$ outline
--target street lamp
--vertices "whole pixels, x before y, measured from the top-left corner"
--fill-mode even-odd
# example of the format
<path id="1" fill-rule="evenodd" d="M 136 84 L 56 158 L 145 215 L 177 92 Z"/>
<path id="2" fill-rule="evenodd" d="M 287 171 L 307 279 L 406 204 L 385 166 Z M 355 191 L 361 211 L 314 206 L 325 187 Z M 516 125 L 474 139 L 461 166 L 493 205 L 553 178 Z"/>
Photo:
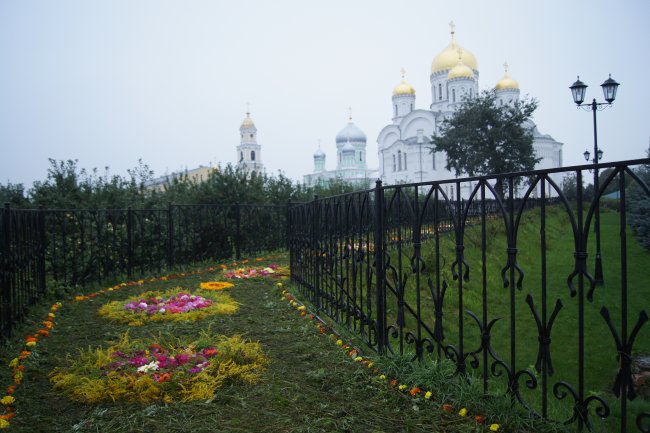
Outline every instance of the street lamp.
<path id="1" fill-rule="evenodd" d="M 612 79 L 610 74 L 608 79 L 604 81 L 601 85 L 606 103 L 598 103 L 595 98 L 589 103 L 583 104 L 585 97 L 587 85 L 578 79 L 570 87 L 574 101 L 578 108 L 582 108 L 593 113 L 594 151 L 594 193 L 595 199 L 599 189 L 598 168 L 598 162 L 602 159 L 603 151 L 598 148 L 596 112 L 603 110 L 611 105 L 615 99 L 619 83 Z M 597 284 L 603 285 L 603 279 L 602 264 L 600 242 L 600 225 L 599 206 L 595 207 L 595 222 L 594 227 L 596 235 L 595 281 Z M 588 150 L 583 154 L 588 162 L 591 155 Z"/>

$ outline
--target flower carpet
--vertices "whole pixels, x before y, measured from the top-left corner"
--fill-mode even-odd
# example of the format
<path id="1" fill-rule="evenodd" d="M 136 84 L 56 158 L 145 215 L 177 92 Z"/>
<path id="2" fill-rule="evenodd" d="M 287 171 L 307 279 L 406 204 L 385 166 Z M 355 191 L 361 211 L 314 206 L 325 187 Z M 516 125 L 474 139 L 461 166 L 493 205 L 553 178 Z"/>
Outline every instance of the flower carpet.
<path id="1" fill-rule="evenodd" d="M 98 312 L 99 316 L 125 323 L 131 326 L 139 326 L 148 322 L 163 321 L 171 321 L 200 320 L 212 315 L 225 314 L 234 314 L 238 308 L 238 304 L 226 293 L 202 292 L 199 294 L 179 287 L 165 292 L 153 292 L 149 291 L 142 294 L 130 297 L 125 300 L 109 302 L 101 307 Z"/>

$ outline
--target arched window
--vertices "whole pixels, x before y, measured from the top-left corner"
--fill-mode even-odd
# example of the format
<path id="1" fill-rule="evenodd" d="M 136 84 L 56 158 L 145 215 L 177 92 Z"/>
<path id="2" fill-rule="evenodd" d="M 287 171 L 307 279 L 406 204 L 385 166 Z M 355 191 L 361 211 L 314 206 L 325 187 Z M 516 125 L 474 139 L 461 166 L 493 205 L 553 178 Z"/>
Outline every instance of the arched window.
<path id="1" fill-rule="evenodd" d="M 395 154 L 392 155 L 393 163 L 393 172 L 397 171 L 396 170 L 396 158 Z"/>
<path id="2" fill-rule="evenodd" d="M 402 163 L 401 150 L 398 150 L 397 158 L 398 160 L 398 171 L 402 171 Z"/>
<path id="3" fill-rule="evenodd" d="M 413 104 L 411 104 L 410 107 L 410 111 L 413 111 Z"/>
<path id="4" fill-rule="evenodd" d="M 240 162 L 244 160 L 243 156 L 243 152 L 240 152 Z"/>
<path id="5" fill-rule="evenodd" d="M 432 153 L 432 166 L 433 170 L 436 170 L 436 160 L 435 153 Z"/>
<path id="6" fill-rule="evenodd" d="M 251 152 L 251 161 L 255 161 L 255 152 L 253 149 Z"/>
<path id="7" fill-rule="evenodd" d="M 254 136 L 251 132 L 250 137 L 251 138 L 255 137 Z"/>
<path id="8" fill-rule="evenodd" d="M 474 89 L 470 88 L 469 92 L 470 98 L 473 96 L 473 92 L 471 91 Z"/>
<path id="9" fill-rule="evenodd" d="M 395 104 L 394 107 L 394 117 L 397 117 L 398 109 L 397 104 Z"/>
<path id="10" fill-rule="evenodd" d="M 408 153 L 404 152 L 404 170 L 407 170 L 407 154 Z"/>
<path id="11" fill-rule="evenodd" d="M 442 100 L 442 92 L 441 85 L 439 82 L 438 87 L 438 99 L 441 100 Z"/>
<path id="12" fill-rule="evenodd" d="M 359 154 L 359 159 L 360 157 L 359 161 L 362 162 L 363 160 L 363 155 L 361 151 Z"/>
<path id="13" fill-rule="evenodd" d="M 456 94 L 455 89 L 452 89 L 452 102 L 456 102 Z"/>

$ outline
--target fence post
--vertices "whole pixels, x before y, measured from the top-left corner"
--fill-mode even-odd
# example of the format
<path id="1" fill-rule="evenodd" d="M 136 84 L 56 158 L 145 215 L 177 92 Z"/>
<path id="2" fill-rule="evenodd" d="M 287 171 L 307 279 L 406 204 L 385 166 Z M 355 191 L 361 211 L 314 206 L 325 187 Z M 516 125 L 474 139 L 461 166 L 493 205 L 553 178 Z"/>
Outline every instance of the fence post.
<path id="1" fill-rule="evenodd" d="M 46 263 L 45 265 L 47 248 L 46 223 L 46 219 L 45 217 L 46 211 L 43 205 L 39 205 L 38 212 L 39 245 L 38 254 L 38 289 L 41 294 L 45 292 L 46 284 Z"/>
<path id="2" fill-rule="evenodd" d="M 167 216 L 168 220 L 167 247 L 167 263 L 168 269 L 172 268 L 174 263 L 173 256 L 173 228 L 174 230 L 173 221 L 173 211 L 172 204 L 171 201 L 168 205 Z"/>
<path id="3" fill-rule="evenodd" d="M 318 247 L 318 236 L 317 229 L 319 224 L 318 219 L 318 195 L 314 195 L 312 205 L 312 214 L 311 253 L 312 259 L 314 280 L 313 283 L 313 297 L 316 305 L 317 311 L 320 311 L 321 306 L 320 293 L 320 251 Z"/>
<path id="4" fill-rule="evenodd" d="M 379 354 L 385 354 L 386 338 L 386 327 L 385 318 L 386 314 L 385 297 L 384 242 L 384 200 L 382 183 L 379 178 L 376 182 L 374 194 L 375 196 L 375 207 L 374 211 L 375 217 L 375 223 L 374 246 L 376 273 L 376 319 L 377 349 Z"/>
<path id="5" fill-rule="evenodd" d="M 291 198 L 289 198 L 287 203 L 285 220 L 286 230 L 286 247 L 289 254 L 289 269 L 292 270 L 293 268 L 293 254 L 290 241 L 291 227 L 290 213 L 291 203 Z"/>
<path id="6" fill-rule="evenodd" d="M 127 212 L 127 275 L 129 279 L 132 278 L 133 252 L 133 214 L 132 207 L 128 205 Z"/>
<path id="7" fill-rule="evenodd" d="M 3 240 L 0 252 L 0 330 L 3 338 L 7 336 L 12 325 L 12 319 L 10 297 L 11 290 L 10 286 L 11 282 L 10 243 L 10 203 L 5 203 L 2 212 L 2 227 L 1 227 Z"/>
<path id="8" fill-rule="evenodd" d="M 235 238 L 235 242 L 236 260 L 241 260 L 241 217 L 240 204 L 236 202 L 235 207 L 236 231 Z"/>

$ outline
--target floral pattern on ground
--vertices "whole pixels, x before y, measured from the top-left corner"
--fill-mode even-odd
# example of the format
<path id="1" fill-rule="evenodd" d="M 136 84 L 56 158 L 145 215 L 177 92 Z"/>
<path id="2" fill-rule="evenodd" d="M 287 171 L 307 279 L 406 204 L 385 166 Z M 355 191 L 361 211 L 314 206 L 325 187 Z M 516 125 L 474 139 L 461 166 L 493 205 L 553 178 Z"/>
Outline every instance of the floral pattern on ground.
<path id="1" fill-rule="evenodd" d="M 222 290 L 228 288 L 230 288 L 234 286 L 234 284 L 227 282 L 215 281 L 211 281 L 213 282 L 201 282 L 200 284 L 200 288 L 206 290 Z"/>
<path id="2" fill-rule="evenodd" d="M 115 301 L 107 303 L 100 308 L 98 314 L 103 317 L 133 326 L 141 326 L 147 322 L 168 321 L 197 321 L 209 316 L 235 313 L 238 309 L 238 304 L 226 293 L 202 292 L 200 296 L 179 287 L 163 293 L 149 291 L 122 301 Z"/>
<path id="3" fill-rule="evenodd" d="M 225 278 L 234 279 L 243 279 L 256 278 L 271 277 L 280 278 L 288 276 L 288 269 L 280 267 L 274 264 L 272 264 L 267 267 L 242 267 L 232 270 L 227 268 L 222 271 Z"/>
<path id="4" fill-rule="evenodd" d="M 241 382 L 253 384 L 259 381 L 268 361 L 259 343 L 245 340 L 240 336 L 227 337 L 213 334 L 208 330 L 202 332 L 196 341 L 176 339 L 166 341 L 161 337 L 149 340 L 130 339 L 127 332 L 119 341 L 107 348 L 88 349 L 80 352 L 76 358 L 69 357 L 67 366 L 54 369 L 50 374 L 50 380 L 54 387 L 70 399 L 85 403 L 113 402 L 118 401 L 148 403 L 156 401 L 170 402 L 175 401 L 207 400 L 213 397 L 217 389 L 224 385 Z"/>

